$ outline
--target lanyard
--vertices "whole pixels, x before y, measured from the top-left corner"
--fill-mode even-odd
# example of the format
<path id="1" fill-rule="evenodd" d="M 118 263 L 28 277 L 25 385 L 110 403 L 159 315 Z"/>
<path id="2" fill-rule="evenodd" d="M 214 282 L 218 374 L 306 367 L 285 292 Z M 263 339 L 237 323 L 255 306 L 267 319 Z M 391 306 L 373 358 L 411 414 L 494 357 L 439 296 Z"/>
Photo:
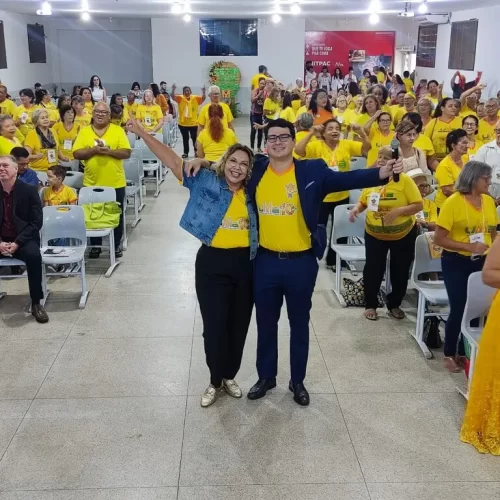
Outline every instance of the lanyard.
<path id="1" fill-rule="evenodd" d="M 486 222 L 483 208 L 482 199 L 482 195 L 481 197 L 481 204 L 480 208 L 482 215 L 482 220 L 483 218 L 482 224 L 481 233 L 484 233 L 485 224 Z M 471 228 L 470 221 L 468 211 L 467 202 L 464 195 L 463 197 L 462 195 L 463 202 L 464 200 L 465 209 L 467 220 L 467 226 Z"/>

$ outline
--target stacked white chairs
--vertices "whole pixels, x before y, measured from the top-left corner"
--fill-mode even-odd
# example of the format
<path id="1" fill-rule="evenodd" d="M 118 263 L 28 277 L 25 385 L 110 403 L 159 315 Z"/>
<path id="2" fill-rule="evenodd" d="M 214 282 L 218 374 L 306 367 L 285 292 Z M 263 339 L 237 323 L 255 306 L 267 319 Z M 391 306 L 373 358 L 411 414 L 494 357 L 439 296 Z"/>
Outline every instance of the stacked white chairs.
<path id="1" fill-rule="evenodd" d="M 497 212 L 499 218 L 500 216 L 500 204 L 497 208 Z"/>
<path id="2" fill-rule="evenodd" d="M 15 258 L 11 257 L 7 257 L 0 255 L 0 268 L 5 267 L 9 267 L 11 268 L 16 266 L 23 267 L 25 266 L 25 262 Z M 3 279 L 10 279 L 27 278 L 27 273 L 25 272 L 21 274 L 0 274 L 0 285 Z M 45 275 L 42 278 L 42 289 L 45 290 L 46 288 Z M 8 294 L 2 291 L 0 286 L 0 300 Z M 42 299 L 41 304 L 45 305 L 46 296 Z"/>
<path id="3" fill-rule="evenodd" d="M 124 168 L 127 182 L 123 222 L 124 229 L 122 246 L 125 251 L 128 245 L 127 231 L 126 228 L 127 223 L 126 218 L 126 209 L 128 205 L 128 200 L 133 199 L 134 215 L 134 220 L 131 225 L 134 229 L 141 220 L 139 213 L 139 211 L 141 200 L 141 183 L 139 162 L 136 158 L 124 160 Z"/>
<path id="4" fill-rule="evenodd" d="M 61 161 L 58 163 L 62 166 L 66 168 L 68 168 L 72 171 L 77 172 L 79 171 L 79 161 L 77 160 L 72 160 L 65 162 Z"/>
<path id="5" fill-rule="evenodd" d="M 363 169 L 367 167 L 367 159 L 364 157 L 352 157 L 350 163 L 350 170 L 354 170 Z"/>
<path id="6" fill-rule="evenodd" d="M 81 205 L 97 203 L 116 202 L 116 192 L 114 188 L 93 186 L 95 187 L 84 187 L 80 190 L 78 204 Z M 88 238 L 108 238 L 109 246 L 101 245 L 97 246 L 99 248 L 108 248 L 110 255 L 110 266 L 105 274 L 105 277 L 110 277 L 120 262 L 116 260 L 115 251 L 114 228 L 103 228 L 105 229 L 90 230 L 86 229 L 86 234 Z M 126 209 L 123 205 L 122 210 Z M 95 247 L 96 245 L 90 245 Z"/>
<path id="7" fill-rule="evenodd" d="M 84 174 L 80 172 L 74 171 L 71 171 L 67 172 L 63 183 L 68 186 L 73 188 L 76 190 L 80 190 L 83 186 L 83 180 Z"/>
<path id="8" fill-rule="evenodd" d="M 357 217 L 353 223 L 349 221 L 350 210 L 356 205 L 350 204 L 335 207 L 333 225 L 333 231 L 331 243 L 331 247 L 336 253 L 336 278 L 334 291 L 341 305 L 345 308 L 346 304 L 341 294 L 342 286 L 342 270 L 341 261 L 344 260 L 348 262 L 365 262 L 365 248 L 364 244 L 354 243 L 341 244 L 335 242 L 340 238 L 350 238 L 358 240 L 364 237 L 366 216 L 364 212 Z"/>
<path id="9" fill-rule="evenodd" d="M 468 386 L 465 394 L 461 389 L 457 389 L 467 400 L 473 377 L 479 342 L 482 332 L 487 314 L 497 290 L 483 283 L 481 272 L 475 272 L 468 277 L 467 300 L 462 320 L 461 329 L 462 334 L 470 345 L 470 361 L 468 377 Z M 479 320 L 479 326 L 475 327 L 470 326 L 473 320 Z"/>
<path id="10" fill-rule="evenodd" d="M 127 132 L 127 137 L 129 141 L 130 145 L 132 149 L 135 147 L 136 140 L 136 135 L 129 132 Z"/>
<path id="11" fill-rule="evenodd" d="M 142 157 L 143 159 L 142 150 L 137 148 L 133 149 L 130 158 L 131 159 L 137 159 L 139 163 L 140 179 L 140 183 L 141 187 L 140 192 L 140 199 L 139 212 L 141 212 L 145 205 L 144 200 L 143 185 L 144 177 L 145 179 Z"/>
<path id="12" fill-rule="evenodd" d="M 441 272 L 441 258 L 433 259 L 430 252 L 427 236 L 433 233 L 426 233 L 417 237 L 415 245 L 415 257 L 411 274 L 411 281 L 418 294 L 418 302 L 416 324 L 415 332 L 412 334 L 427 359 L 431 359 L 433 356 L 426 344 L 423 337 L 424 333 L 424 323 L 426 317 L 448 317 L 448 312 L 426 312 L 427 305 L 444 307 L 449 305 L 448 295 L 443 281 L 438 279 L 434 281 L 422 279 L 422 275 L 436 274 Z"/>
<path id="13" fill-rule="evenodd" d="M 154 174 L 156 183 L 156 190 L 153 196 L 157 198 L 160 193 L 160 185 L 162 181 L 162 168 L 161 163 L 157 157 L 150 150 L 144 141 L 140 140 L 136 142 L 136 149 L 141 151 L 142 155 L 142 163 L 144 171 L 150 173 Z M 148 178 L 144 177 L 144 181 L 147 187 Z"/>
<path id="14" fill-rule="evenodd" d="M 48 184 L 48 180 L 47 173 L 45 172 L 39 171 L 35 171 L 37 175 L 39 182 L 41 182 L 43 186 L 49 185 Z"/>
<path id="15" fill-rule="evenodd" d="M 43 208 L 43 224 L 41 234 L 44 296 L 46 301 L 50 293 L 46 285 L 46 277 L 63 276 L 80 276 L 81 282 L 81 294 L 78 308 L 85 308 L 88 296 L 85 269 L 85 251 L 87 247 L 87 235 L 84 212 L 82 206 L 72 205 L 67 206 L 51 206 Z M 61 264 L 66 268 L 62 271 L 56 271 Z M 46 266 L 56 270 L 55 272 L 47 272 Z M 64 240 L 64 245 L 57 245 L 58 241 Z M 56 252 L 50 256 L 47 251 Z M 65 255 L 58 255 L 61 251 Z"/>

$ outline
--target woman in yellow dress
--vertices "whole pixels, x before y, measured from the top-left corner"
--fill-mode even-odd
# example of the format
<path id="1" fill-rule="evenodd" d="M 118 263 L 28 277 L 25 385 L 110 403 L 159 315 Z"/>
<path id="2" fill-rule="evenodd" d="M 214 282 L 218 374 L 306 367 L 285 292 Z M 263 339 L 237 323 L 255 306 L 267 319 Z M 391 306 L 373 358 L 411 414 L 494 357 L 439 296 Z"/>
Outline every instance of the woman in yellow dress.
<path id="1" fill-rule="evenodd" d="M 499 456 L 500 452 L 500 344 L 498 340 L 498 333 L 500 329 L 500 293 L 497 293 L 489 310 L 487 321 L 481 336 L 469 397 L 460 435 L 461 441 L 472 444 L 480 453 L 488 453 Z M 487 256 L 482 273 L 483 282 L 489 286 L 500 289 L 500 238 L 496 238 Z"/>
<path id="2" fill-rule="evenodd" d="M 367 160 L 367 166 L 369 167 L 373 166 L 377 163 L 378 153 L 380 149 L 386 146 L 389 146 L 394 137 L 394 132 L 391 128 L 392 118 L 390 113 L 379 110 L 364 126 L 365 131 L 369 138 L 371 143 L 371 148 L 368 153 Z M 377 124 L 377 127 L 372 127 L 373 122 Z"/>
<path id="3" fill-rule="evenodd" d="M 23 89 L 19 92 L 21 103 L 16 109 L 14 116 L 14 120 L 15 124 L 19 129 L 25 138 L 29 131 L 35 129 L 32 120 L 32 114 L 38 107 L 34 104 L 35 96 L 31 89 L 27 88 L 28 89 Z"/>
<path id="4" fill-rule="evenodd" d="M 163 113 L 159 105 L 155 104 L 153 91 L 149 90 L 144 91 L 143 98 L 143 104 L 140 104 L 137 109 L 135 118 L 139 121 L 145 130 L 152 134 L 158 133 L 161 134 L 164 121 Z"/>
<path id="5" fill-rule="evenodd" d="M 59 113 L 54 103 L 52 102 L 51 97 L 47 90 L 43 89 L 38 89 L 35 94 L 35 104 L 40 108 L 46 109 L 52 126 L 59 121 Z"/>
<path id="6" fill-rule="evenodd" d="M 14 147 L 20 147 L 21 143 L 16 136 L 16 128 L 13 119 L 8 115 L 0 115 L 0 156 L 9 155 L 11 151 Z"/>
<path id="7" fill-rule="evenodd" d="M 80 129 L 80 127 L 75 121 L 75 113 L 71 106 L 66 105 L 61 107 L 60 112 L 60 121 L 55 124 L 52 128 L 52 131 L 56 133 L 59 144 L 59 149 L 63 156 L 64 156 L 70 160 L 74 160 L 73 149 L 73 145 Z"/>
<path id="8" fill-rule="evenodd" d="M 75 114 L 75 124 L 79 125 L 80 128 L 82 128 L 90 125 L 92 119 L 92 115 L 85 110 L 85 102 L 83 96 L 74 96 L 72 99 L 71 104 Z"/>

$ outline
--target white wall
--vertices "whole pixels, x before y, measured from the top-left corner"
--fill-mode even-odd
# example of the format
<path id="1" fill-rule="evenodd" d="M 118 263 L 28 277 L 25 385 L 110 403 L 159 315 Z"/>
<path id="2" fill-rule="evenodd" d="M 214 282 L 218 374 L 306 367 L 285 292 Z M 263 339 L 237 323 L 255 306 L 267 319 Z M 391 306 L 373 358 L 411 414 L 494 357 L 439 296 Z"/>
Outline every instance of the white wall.
<path id="1" fill-rule="evenodd" d="M 165 80 L 170 85 L 175 82 L 178 87 L 188 85 L 192 87 L 193 92 L 198 93 L 203 85 L 209 85 L 208 72 L 212 63 L 221 60 L 233 62 L 239 67 L 242 77 L 237 100 L 243 113 L 248 114 L 250 106 L 250 83 L 252 76 L 256 74 L 260 64 L 266 65 L 270 73 L 285 84 L 291 83 L 303 75 L 304 55 L 305 19 L 301 18 L 288 18 L 276 26 L 267 20 L 259 20 L 258 31 L 258 56 L 222 57 L 200 56 L 198 22 L 194 19 L 189 25 L 177 18 L 159 18 L 151 20 L 153 53 L 153 75 L 155 81 Z"/>
<path id="2" fill-rule="evenodd" d="M 497 42 L 498 36 L 498 19 L 500 19 L 500 6 L 484 8 L 452 13 L 452 22 L 462 21 L 472 19 L 478 19 L 478 33 L 476 51 L 475 67 L 474 71 L 459 71 L 470 81 L 474 80 L 478 71 L 483 71 L 482 81 L 489 85 L 483 92 L 484 97 L 489 96 L 494 97 L 500 88 L 500 67 L 497 63 L 500 59 L 500 47 Z M 426 68 L 416 67 L 417 78 L 435 79 L 440 82 L 444 82 L 444 90 L 449 96 L 451 92 L 450 81 L 456 69 L 448 69 L 451 29 L 451 24 L 438 26 L 438 33 L 435 68 Z"/>
<path id="3" fill-rule="evenodd" d="M 15 96 L 20 89 L 33 86 L 35 82 L 40 82 L 43 86 L 52 82 L 52 69 L 51 52 L 48 41 L 46 41 L 47 63 L 30 63 L 29 58 L 27 28 L 27 24 L 33 24 L 37 22 L 45 26 L 45 32 L 47 35 L 47 27 L 44 19 L 36 16 L 29 16 L 0 11 L 0 18 L 3 22 L 5 39 L 7 62 L 7 69 L 0 69 L 0 80 L 8 86 L 9 91 Z"/>

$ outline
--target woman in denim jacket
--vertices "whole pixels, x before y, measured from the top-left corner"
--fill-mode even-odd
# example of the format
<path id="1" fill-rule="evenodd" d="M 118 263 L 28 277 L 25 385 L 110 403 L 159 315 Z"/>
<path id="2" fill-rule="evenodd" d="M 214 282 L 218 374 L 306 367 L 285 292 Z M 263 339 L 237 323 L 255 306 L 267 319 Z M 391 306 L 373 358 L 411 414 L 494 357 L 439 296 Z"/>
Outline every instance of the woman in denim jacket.
<path id="1" fill-rule="evenodd" d="M 253 268 L 251 259 L 255 257 L 258 245 L 256 213 L 246 191 L 246 182 L 250 177 L 254 161 L 253 153 L 248 147 L 238 144 L 231 146 L 217 163 L 210 169 L 207 160 L 195 160 L 205 166 L 196 177 L 186 177 L 183 172 L 183 160 L 172 149 L 158 141 L 132 119 L 127 126 L 129 131 L 139 136 L 159 158 L 190 191 L 190 197 L 179 225 L 202 242 L 196 258 L 195 270 L 196 290 L 204 326 L 204 341 L 207 364 L 210 371 L 210 382 L 201 399 L 201 406 L 207 407 L 214 403 L 221 390 L 225 390 L 231 397 L 240 398 L 243 394 L 234 379 L 240 367 L 245 342 L 253 307 Z"/>

